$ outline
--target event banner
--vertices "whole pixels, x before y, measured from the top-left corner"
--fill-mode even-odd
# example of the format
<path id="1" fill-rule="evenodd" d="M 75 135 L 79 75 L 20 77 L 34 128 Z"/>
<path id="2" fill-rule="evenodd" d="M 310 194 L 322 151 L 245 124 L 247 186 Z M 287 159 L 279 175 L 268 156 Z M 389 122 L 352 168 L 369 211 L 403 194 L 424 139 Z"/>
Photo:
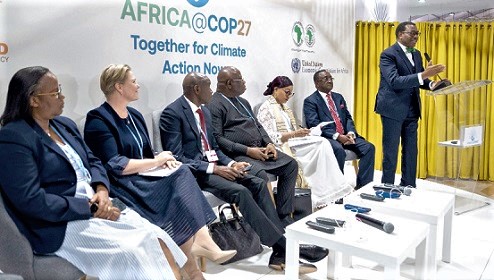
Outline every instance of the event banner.
<path id="1" fill-rule="evenodd" d="M 271 80 L 278 75 L 289 76 L 294 83 L 295 96 L 289 102 L 300 121 L 303 99 L 314 91 L 313 73 L 320 69 L 329 69 L 335 79 L 333 88 L 346 97 L 350 107 L 353 107 L 354 16 L 354 1 L 346 0 L 283 1 L 279 0 L 226 0 L 0 0 L 0 105 L 3 112 L 9 80 L 16 71 L 26 66 L 41 65 L 49 68 L 58 78 L 65 96 L 64 114 L 79 123 L 89 110 L 100 105 L 105 99 L 99 87 L 99 77 L 103 68 L 112 63 L 130 65 L 140 85 L 140 99 L 130 104 L 141 111 L 150 123 L 150 112 L 163 108 L 182 94 L 182 80 L 187 73 L 194 71 L 207 75 L 212 80 L 212 90 L 216 90 L 216 76 L 223 66 L 236 66 L 241 72 L 248 88 L 244 96 L 253 106 L 266 100 L 262 94 Z"/>

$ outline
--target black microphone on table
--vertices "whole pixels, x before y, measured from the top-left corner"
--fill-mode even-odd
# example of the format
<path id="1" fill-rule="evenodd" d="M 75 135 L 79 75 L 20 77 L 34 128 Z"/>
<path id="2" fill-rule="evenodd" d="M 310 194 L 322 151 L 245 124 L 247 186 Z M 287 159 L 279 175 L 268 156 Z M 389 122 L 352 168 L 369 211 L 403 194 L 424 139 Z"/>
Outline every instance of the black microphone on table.
<path id="1" fill-rule="evenodd" d="M 434 90 L 438 90 L 445 87 L 452 85 L 450 81 L 446 79 L 447 80 L 443 80 L 439 75 L 440 74 L 436 74 L 436 75 L 439 79 L 440 80 L 434 88 Z M 427 62 L 430 62 L 431 60 L 431 58 L 428 53 L 424 52 L 424 56 Z"/>
<path id="2" fill-rule="evenodd" d="M 393 232 L 394 230 L 394 225 L 391 223 L 387 223 L 373 218 L 367 215 L 357 213 L 356 216 L 358 220 L 368 225 L 372 226 L 385 232 L 389 234 Z"/>
<path id="3" fill-rule="evenodd" d="M 381 184 L 383 185 L 376 185 L 372 188 L 375 190 L 381 190 L 387 192 L 391 192 L 389 193 L 396 191 L 408 196 L 412 193 L 412 191 L 411 187 L 402 186 L 386 184 Z"/>

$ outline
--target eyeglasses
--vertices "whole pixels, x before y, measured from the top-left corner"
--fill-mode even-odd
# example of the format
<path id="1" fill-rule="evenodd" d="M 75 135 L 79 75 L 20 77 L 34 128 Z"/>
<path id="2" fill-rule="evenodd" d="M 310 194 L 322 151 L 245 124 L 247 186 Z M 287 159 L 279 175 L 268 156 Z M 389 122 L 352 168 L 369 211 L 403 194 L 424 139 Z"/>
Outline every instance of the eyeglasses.
<path id="1" fill-rule="evenodd" d="M 421 32 L 412 31 L 414 32 L 408 31 L 403 31 L 403 33 L 409 34 L 411 36 L 420 36 L 421 34 Z"/>
<path id="2" fill-rule="evenodd" d="M 245 80 L 242 78 L 233 78 L 235 79 L 230 79 L 223 81 L 218 81 L 219 84 L 225 84 L 229 81 L 236 82 L 240 82 L 245 83 Z"/>
<path id="3" fill-rule="evenodd" d="M 291 97 L 296 94 L 294 93 L 296 92 L 292 92 L 289 90 L 284 90 L 284 94 L 285 93 L 287 97 Z"/>
<path id="4" fill-rule="evenodd" d="M 58 91 L 56 92 L 48 93 L 44 93 L 34 94 L 37 96 L 55 96 L 58 100 L 62 94 L 62 91 L 61 84 L 58 85 Z"/>
<path id="5" fill-rule="evenodd" d="M 330 76 L 324 76 L 320 78 L 320 81 L 333 81 L 336 79 Z"/>

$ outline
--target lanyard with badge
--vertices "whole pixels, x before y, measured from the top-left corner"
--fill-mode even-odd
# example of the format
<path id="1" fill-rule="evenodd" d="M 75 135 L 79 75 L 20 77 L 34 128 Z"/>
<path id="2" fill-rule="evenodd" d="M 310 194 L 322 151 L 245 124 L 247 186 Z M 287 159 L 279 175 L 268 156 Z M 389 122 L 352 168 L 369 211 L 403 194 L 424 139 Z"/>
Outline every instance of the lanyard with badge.
<path id="1" fill-rule="evenodd" d="M 214 162 L 218 161 L 218 157 L 214 149 L 211 149 L 211 147 L 207 138 L 207 134 L 205 120 L 203 112 L 201 108 L 199 107 L 196 111 L 196 112 L 199 116 L 199 130 L 202 140 L 204 153 L 207 158 L 209 162 Z"/>
<path id="2" fill-rule="evenodd" d="M 127 124 L 126 126 L 128 130 L 129 130 L 133 137 L 138 147 L 139 151 L 140 158 L 143 159 L 143 141 L 141 136 L 138 130 L 130 113 L 129 111 L 128 115 L 135 130 L 137 134 L 137 137 Z"/>

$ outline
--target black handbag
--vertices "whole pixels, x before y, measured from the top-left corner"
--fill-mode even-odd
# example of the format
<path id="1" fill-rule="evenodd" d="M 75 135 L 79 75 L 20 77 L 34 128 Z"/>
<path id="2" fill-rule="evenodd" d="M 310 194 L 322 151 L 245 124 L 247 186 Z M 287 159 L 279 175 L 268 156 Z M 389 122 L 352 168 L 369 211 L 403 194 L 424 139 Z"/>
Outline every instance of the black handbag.
<path id="1" fill-rule="evenodd" d="M 295 188 L 294 209 L 293 214 L 293 218 L 296 222 L 297 221 L 311 214 L 312 210 L 311 189 L 301 188 Z M 273 193 L 276 200 L 277 191 L 277 188 L 273 188 Z"/>
<path id="2" fill-rule="evenodd" d="M 245 218 L 239 216 L 233 205 L 226 204 L 218 206 L 219 217 L 220 221 L 209 225 L 209 230 L 212 238 L 217 245 L 223 250 L 237 250 L 237 254 L 233 258 L 221 264 L 227 264 L 259 254 L 263 251 L 259 237 L 249 224 L 243 219 Z M 230 209 L 234 218 L 227 219 L 224 213 L 224 209 Z"/>
<path id="3" fill-rule="evenodd" d="M 311 193 L 311 189 L 308 189 L 296 188 L 295 191 L 294 209 L 293 216 L 294 220 L 297 221 L 311 214 L 312 214 L 312 206 Z"/>

